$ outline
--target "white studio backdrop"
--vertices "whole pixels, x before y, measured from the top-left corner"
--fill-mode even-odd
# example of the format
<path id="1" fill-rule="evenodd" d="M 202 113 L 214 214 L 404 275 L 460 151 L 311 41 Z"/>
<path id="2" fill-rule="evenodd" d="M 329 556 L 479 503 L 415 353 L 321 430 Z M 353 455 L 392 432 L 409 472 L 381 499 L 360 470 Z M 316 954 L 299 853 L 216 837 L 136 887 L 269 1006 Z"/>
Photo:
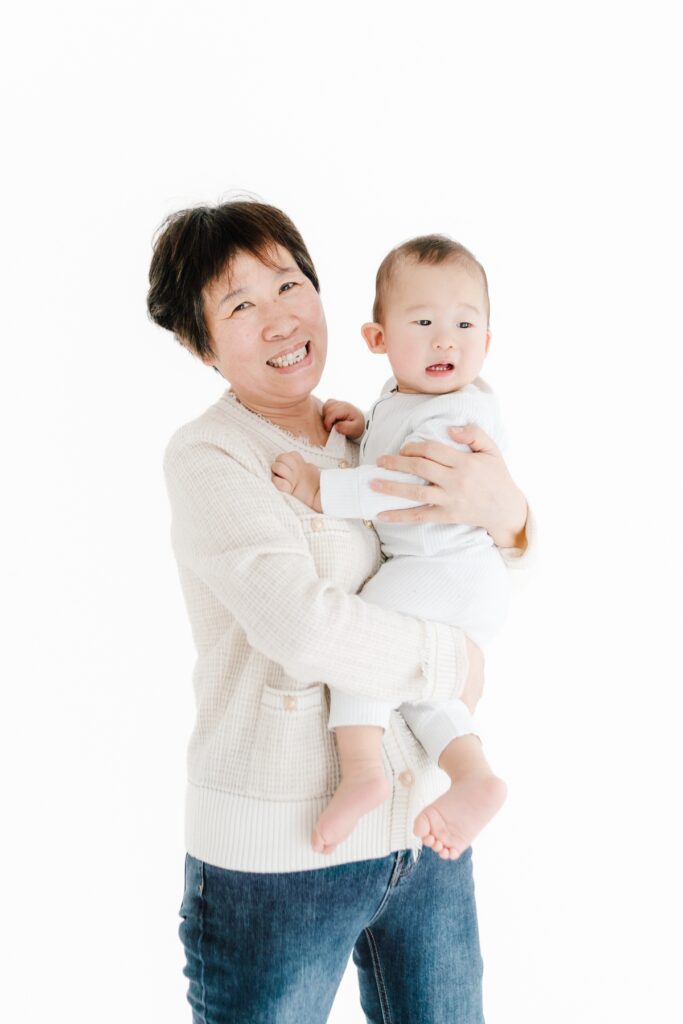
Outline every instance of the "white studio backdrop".
<path id="1" fill-rule="evenodd" d="M 245 191 L 284 208 L 302 231 L 319 270 L 330 331 L 330 360 L 318 394 L 370 404 L 388 371 L 366 352 L 358 327 L 369 316 L 375 268 L 388 248 L 413 234 L 444 231 L 471 247 L 490 273 L 493 339 L 486 375 L 498 394 L 512 443 L 509 460 L 541 523 L 541 559 L 487 661 L 487 692 L 479 715 L 490 759 L 511 787 L 507 806 L 474 847 L 489 1024 L 590 1024 L 683 1019 L 678 972 L 682 905 L 679 872 L 681 536 L 681 260 L 680 59 L 671 3 L 352 3 L 347 5 L 195 2 L 68 2 L 27 4 L 6 16 L 2 55 L 4 356 L 2 413 L 5 568 L 2 731 L 4 928 L 2 1016 L 15 1021 L 188 1022 L 177 914 L 182 892 L 184 752 L 192 723 L 192 644 L 170 548 L 168 506 L 161 473 L 162 450 L 173 431 L 219 397 L 222 383 L 145 318 L 145 294 L 152 235 L 164 216 L 181 207 Z M 350 968 L 329 1020 L 351 1024 L 363 1020 Z"/>

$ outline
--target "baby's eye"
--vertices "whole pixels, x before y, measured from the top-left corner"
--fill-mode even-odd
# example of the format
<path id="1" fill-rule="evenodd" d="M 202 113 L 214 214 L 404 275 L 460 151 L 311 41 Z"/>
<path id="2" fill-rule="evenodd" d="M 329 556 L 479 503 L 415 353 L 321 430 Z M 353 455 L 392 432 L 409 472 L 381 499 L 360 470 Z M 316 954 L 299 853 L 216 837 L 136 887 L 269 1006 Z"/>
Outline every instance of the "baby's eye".
<path id="1" fill-rule="evenodd" d="M 469 322 L 460 322 L 458 325 L 459 328 L 468 328 L 473 326 L 473 324 Z"/>
<path id="2" fill-rule="evenodd" d="M 427 319 L 421 319 L 415 322 L 421 326 L 427 326 L 431 325 L 432 321 Z"/>

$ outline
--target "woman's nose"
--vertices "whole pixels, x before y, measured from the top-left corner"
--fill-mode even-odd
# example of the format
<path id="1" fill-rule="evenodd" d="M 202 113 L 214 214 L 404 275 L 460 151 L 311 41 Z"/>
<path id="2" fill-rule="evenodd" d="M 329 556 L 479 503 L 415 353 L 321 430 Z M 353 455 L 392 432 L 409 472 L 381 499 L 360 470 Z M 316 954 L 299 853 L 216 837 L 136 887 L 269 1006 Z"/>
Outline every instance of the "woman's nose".
<path id="1" fill-rule="evenodd" d="M 263 335 L 266 340 L 271 340 L 276 341 L 289 338 L 296 329 L 298 324 L 297 319 L 288 312 L 281 311 L 270 316 L 266 321 L 263 330 Z"/>

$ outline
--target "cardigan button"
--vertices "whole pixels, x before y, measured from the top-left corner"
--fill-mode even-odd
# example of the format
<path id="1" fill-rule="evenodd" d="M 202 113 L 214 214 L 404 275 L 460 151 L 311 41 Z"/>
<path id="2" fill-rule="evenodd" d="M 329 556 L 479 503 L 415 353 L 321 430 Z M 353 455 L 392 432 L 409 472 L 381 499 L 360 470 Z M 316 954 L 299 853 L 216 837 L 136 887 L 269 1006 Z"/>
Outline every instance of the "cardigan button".
<path id="1" fill-rule="evenodd" d="M 324 529 L 324 524 L 322 518 L 318 518 L 313 520 L 311 524 L 311 529 L 315 532 L 319 532 Z"/>
<path id="2" fill-rule="evenodd" d="M 347 460 L 343 459 L 339 461 L 339 468 L 350 468 L 350 464 Z"/>
<path id="3" fill-rule="evenodd" d="M 298 703 L 297 698 L 293 696 L 289 695 L 285 695 L 283 698 L 284 711 L 292 711 L 297 709 Z"/>
<path id="4" fill-rule="evenodd" d="M 398 777 L 399 781 L 402 785 L 406 787 L 410 787 L 414 784 L 415 780 L 414 775 L 409 771 L 407 770 L 400 773 Z"/>
<path id="5" fill-rule="evenodd" d="M 363 521 L 363 525 L 367 527 L 368 528 L 372 528 L 373 526 L 372 520 L 366 519 L 364 520 Z"/>

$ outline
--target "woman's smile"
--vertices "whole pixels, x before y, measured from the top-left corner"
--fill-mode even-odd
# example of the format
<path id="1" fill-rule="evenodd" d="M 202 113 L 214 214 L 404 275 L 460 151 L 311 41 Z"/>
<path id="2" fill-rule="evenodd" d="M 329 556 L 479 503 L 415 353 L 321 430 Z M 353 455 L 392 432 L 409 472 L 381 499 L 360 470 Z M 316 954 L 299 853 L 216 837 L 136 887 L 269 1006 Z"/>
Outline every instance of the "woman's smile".
<path id="1" fill-rule="evenodd" d="M 295 346 L 290 346 L 278 355 L 267 360 L 267 365 L 279 371 L 291 371 L 296 367 L 300 367 L 305 363 L 310 365 L 310 340 Z"/>

